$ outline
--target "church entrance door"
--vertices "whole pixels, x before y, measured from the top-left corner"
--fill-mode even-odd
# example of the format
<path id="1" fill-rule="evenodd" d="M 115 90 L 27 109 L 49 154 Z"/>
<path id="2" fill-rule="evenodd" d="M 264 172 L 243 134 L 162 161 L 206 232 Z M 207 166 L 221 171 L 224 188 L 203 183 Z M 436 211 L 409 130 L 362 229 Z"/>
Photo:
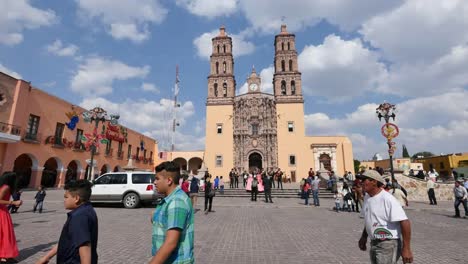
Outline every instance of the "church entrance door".
<path id="1" fill-rule="evenodd" d="M 249 155 L 249 171 L 252 171 L 256 169 L 261 170 L 262 168 L 262 157 L 259 153 L 255 152 Z"/>
<path id="2" fill-rule="evenodd" d="M 333 170 L 332 169 L 331 164 L 331 157 L 327 154 L 324 153 L 320 155 L 319 160 L 320 164 L 323 164 L 323 168 L 329 171 Z"/>

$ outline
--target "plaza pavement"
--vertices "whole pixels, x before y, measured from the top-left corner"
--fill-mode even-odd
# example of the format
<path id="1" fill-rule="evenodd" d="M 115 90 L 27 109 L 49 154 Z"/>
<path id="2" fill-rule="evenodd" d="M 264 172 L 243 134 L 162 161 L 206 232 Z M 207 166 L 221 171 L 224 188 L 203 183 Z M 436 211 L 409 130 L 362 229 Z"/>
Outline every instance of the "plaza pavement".
<path id="1" fill-rule="evenodd" d="M 256 203 L 244 198 L 225 198 L 217 196 L 214 199 L 214 212 L 206 215 L 200 210 L 195 215 L 195 255 L 196 263 L 208 264 L 235 263 L 347 263 L 369 263 L 368 253 L 358 250 L 357 243 L 363 228 L 363 220 L 355 213 L 336 213 L 331 210 L 334 201 L 322 199 L 320 208 L 305 207 L 300 199 L 274 199 L 274 204 L 265 204 L 261 195 Z M 413 229 L 412 247 L 416 263 L 468 263 L 466 248 L 468 244 L 468 219 L 456 219 L 449 217 L 454 214 L 452 202 L 441 202 L 436 208 L 423 203 L 412 202 L 407 210 Z M 153 211 L 152 206 L 130 210 L 117 206 L 97 206 L 96 210 L 99 218 L 99 238 L 98 245 L 99 263 L 146 263 L 150 260 L 151 234 L 150 217 Z M 12 215 L 19 247 L 21 263 L 33 263 L 56 243 L 66 219 L 66 212 L 63 208 L 63 190 L 49 190 L 45 202 L 45 209 L 42 214 L 32 213 L 34 191 L 24 192 L 22 197 L 24 202 L 18 214 Z M 204 200 L 199 198 L 197 208 L 202 208 Z"/>

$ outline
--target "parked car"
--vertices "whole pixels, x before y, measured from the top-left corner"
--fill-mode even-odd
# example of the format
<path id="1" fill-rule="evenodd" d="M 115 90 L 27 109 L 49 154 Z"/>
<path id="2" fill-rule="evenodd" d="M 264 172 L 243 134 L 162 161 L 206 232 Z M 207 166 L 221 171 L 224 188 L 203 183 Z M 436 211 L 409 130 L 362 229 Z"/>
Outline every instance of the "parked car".
<path id="1" fill-rule="evenodd" d="M 153 183 L 155 178 L 155 174 L 150 172 L 136 171 L 129 171 L 125 172 L 113 172 L 104 174 L 94 180 L 92 189 L 91 202 L 96 203 L 123 203 L 125 208 L 136 208 L 142 203 L 156 202 L 163 197 L 159 194 L 158 194 Z"/>

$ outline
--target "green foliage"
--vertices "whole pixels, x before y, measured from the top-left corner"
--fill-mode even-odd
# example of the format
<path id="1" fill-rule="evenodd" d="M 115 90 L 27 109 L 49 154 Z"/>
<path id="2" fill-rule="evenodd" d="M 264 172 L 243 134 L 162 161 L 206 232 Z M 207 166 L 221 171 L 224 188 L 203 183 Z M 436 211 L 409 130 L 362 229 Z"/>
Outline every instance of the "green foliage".
<path id="1" fill-rule="evenodd" d="M 407 149 L 405 145 L 403 143 L 402 157 L 405 158 L 410 158 L 410 156 Z"/>
<path id="2" fill-rule="evenodd" d="M 426 151 L 421 151 L 423 152 L 418 152 L 413 155 L 412 157 L 413 159 L 417 159 L 420 156 L 424 157 L 428 157 L 435 156 L 433 153 Z"/>
<path id="3" fill-rule="evenodd" d="M 360 166 L 361 162 L 358 160 L 354 160 L 354 167 L 355 173 L 358 173 L 360 170 Z"/>

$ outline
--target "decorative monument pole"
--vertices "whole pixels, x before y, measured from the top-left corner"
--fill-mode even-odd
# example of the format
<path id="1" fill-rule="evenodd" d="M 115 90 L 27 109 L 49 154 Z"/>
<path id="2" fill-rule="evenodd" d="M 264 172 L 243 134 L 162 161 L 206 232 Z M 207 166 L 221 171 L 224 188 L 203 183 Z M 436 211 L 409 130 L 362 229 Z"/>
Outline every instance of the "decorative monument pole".
<path id="1" fill-rule="evenodd" d="M 389 122 L 390 116 L 394 121 L 396 116 L 395 113 L 396 109 L 395 105 L 385 102 L 381 104 L 376 109 L 377 116 L 380 122 L 383 116 L 385 123 L 381 128 L 381 133 L 387 140 L 388 150 L 390 161 L 390 169 L 392 180 L 393 184 L 395 181 L 393 163 L 393 155 L 396 149 L 395 142 L 391 141 L 399 135 L 399 130 L 398 126 L 394 124 Z"/>
<path id="2" fill-rule="evenodd" d="M 177 107 L 181 107 L 180 106 L 177 102 L 177 98 L 179 91 L 179 68 L 177 64 L 176 69 L 176 77 L 174 89 L 174 102 L 173 115 L 172 134 L 171 147 L 171 151 L 172 153 L 175 149 L 175 138 L 176 126 L 179 126 L 179 123 L 177 123 L 176 111 Z"/>
<path id="3" fill-rule="evenodd" d="M 110 115 L 110 119 L 107 114 L 107 113 L 102 107 L 96 107 L 91 110 L 83 112 L 82 116 L 85 122 L 90 123 L 94 123 L 94 128 L 92 134 L 86 134 L 82 136 L 82 140 L 88 150 L 89 148 L 91 152 L 91 157 L 89 165 L 91 167 L 88 171 L 87 180 L 93 180 L 94 176 L 93 171 L 95 166 L 94 161 L 94 156 L 98 148 L 100 143 L 106 143 L 108 142 L 103 132 L 98 134 L 98 127 L 100 122 L 104 123 L 108 121 L 113 125 L 117 125 L 120 117 L 119 115 Z"/>

